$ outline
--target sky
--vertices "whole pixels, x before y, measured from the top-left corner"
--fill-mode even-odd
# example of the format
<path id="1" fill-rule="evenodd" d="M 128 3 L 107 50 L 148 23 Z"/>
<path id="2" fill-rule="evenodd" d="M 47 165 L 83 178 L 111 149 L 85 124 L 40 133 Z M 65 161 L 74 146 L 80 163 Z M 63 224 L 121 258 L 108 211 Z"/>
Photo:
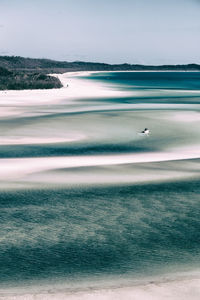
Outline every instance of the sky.
<path id="1" fill-rule="evenodd" d="M 38 58 L 46 58 L 69 61 L 87 61 L 113 63 L 152 64 L 156 65 L 165 64 L 200 63 L 200 0 L 0 0 L 0 55 L 13 55 Z"/>

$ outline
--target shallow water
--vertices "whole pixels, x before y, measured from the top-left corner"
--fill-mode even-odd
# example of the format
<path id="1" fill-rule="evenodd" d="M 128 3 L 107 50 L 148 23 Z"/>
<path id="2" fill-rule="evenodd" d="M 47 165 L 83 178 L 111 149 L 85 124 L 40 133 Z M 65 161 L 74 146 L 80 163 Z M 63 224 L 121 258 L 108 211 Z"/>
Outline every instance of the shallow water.
<path id="1" fill-rule="evenodd" d="M 200 73 L 184 72 L 171 73 L 167 72 L 125 73 L 121 72 L 111 73 L 95 73 L 81 80 L 92 83 L 97 82 L 110 89 L 125 92 L 124 97 L 98 97 L 98 93 L 92 98 L 82 97 L 69 102 L 67 98 L 47 105 L 36 105 L 11 106 L 20 114 L 0 117 L 0 207 L 0 262 L 0 282 L 2 287 L 15 287 L 37 285 L 60 284 L 69 287 L 73 284 L 80 288 L 84 282 L 91 286 L 98 280 L 119 282 L 123 280 L 138 280 L 185 272 L 191 272 L 199 269 L 200 247 L 199 203 L 200 137 L 200 105 Z M 150 137 L 145 137 L 137 134 L 147 126 L 151 131 Z"/>

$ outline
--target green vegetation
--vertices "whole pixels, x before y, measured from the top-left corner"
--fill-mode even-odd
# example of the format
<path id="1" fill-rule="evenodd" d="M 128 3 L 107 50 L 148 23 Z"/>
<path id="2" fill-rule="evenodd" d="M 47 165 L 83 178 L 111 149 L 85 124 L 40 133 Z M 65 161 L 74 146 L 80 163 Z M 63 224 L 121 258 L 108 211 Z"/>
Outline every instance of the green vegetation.
<path id="1" fill-rule="evenodd" d="M 125 71 L 127 70 L 144 71 L 200 71 L 200 65 L 196 64 L 180 65 L 147 66 L 143 65 L 119 64 L 112 65 L 108 64 L 76 61 L 77 62 L 56 61 L 48 59 L 37 59 L 27 58 L 16 56 L 0 56 L 0 90 L 9 89 L 43 89 L 58 88 L 62 87 L 62 85 L 58 78 L 47 75 L 53 73 L 61 73 L 73 71 Z"/>
<path id="2" fill-rule="evenodd" d="M 18 72 L 20 71 L 14 72 L 10 71 L 5 68 L 1 67 L 0 68 L 0 90 L 13 90 L 34 89 L 45 89 L 58 88 L 62 87 L 62 85 L 59 79 L 45 74 L 39 73 L 29 73 L 24 71 Z"/>

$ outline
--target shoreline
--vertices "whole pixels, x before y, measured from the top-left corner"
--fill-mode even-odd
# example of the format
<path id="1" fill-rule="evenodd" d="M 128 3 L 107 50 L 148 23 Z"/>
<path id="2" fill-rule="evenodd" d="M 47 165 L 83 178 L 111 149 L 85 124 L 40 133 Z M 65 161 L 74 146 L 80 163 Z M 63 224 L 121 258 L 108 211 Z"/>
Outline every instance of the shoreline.
<path id="1" fill-rule="evenodd" d="M 34 106 L 39 108 L 44 105 L 64 104 L 71 106 L 76 105 L 78 100 L 81 99 L 102 98 L 106 97 L 111 98 L 116 98 L 133 96 L 137 96 L 137 92 L 133 91 L 123 91 L 112 88 L 115 86 L 111 86 L 98 82 L 94 82 L 88 79 L 78 78 L 80 76 L 90 75 L 95 73 L 120 72 L 122 71 L 76 71 L 77 72 L 69 72 L 61 74 L 48 74 L 52 76 L 58 77 L 61 82 L 63 87 L 56 89 L 46 89 L 24 90 L 6 90 L 0 91 L 0 118 L 9 117 L 21 116 L 25 112 L 22 107 L 26 106 L 29 107 Z M 142 104 L 130 104 L 126 104 L 127 109 L 139 107 L 137 109 L 142 109 L 144 105 Z M 178 93 L 187 92 L 190 94 L 196 93 L 195 94 L 199 95 L 199 91 L 194 90 L 188 91 L 177 90 Z M 189 109 L 195 108 L 194 104 L 188 106 Z M 170 109 L 170 104 L 161 104 L 164 105 Z M 184 106 L 177 104 L 177 108 L 181 108 Z M 139 72 L 137 71 L 123 71 L 124 72 Z M 139 71 L 142 72 L 150 72 L 148 71 Z"/>
<path id="2" fill-rule="evenodd" d="M 120 185 L 131 184 L 166 182 L 170 180 L 198 180 L 200 167 L 200 146 L 195 135 L 188 146 L 188 140 L 184 140 L 184 132 L 196 133 L 195 128 L 199 119 L 199 114 L 194 116 L 194 108 L 198 109 L 199 104 L 154 104 L 101 103 L 98 98 L 110 97 L 116 98 L 136 94 L 135 90 L 128 92 L 119 90 L 111 85 L 80 78 L 78 77 L 100 71 L 73 72 L 51 75 L 59 76 L 64 84 L 63 88 L 50 90 L 32 90 L 0 92 L 0 117 L 5 128 L 0 139 L 0 146 L 32 145 L 55 144 L 55 148 L 60 143 L 68 143 L 75 141 L 107 146 L 106 141 L 116 146 L 126 133 L 124 141 L 140 139 L 138 133 L 143 124 L 152 130 L 152 135 L 143 142 L 148 144 L 140 147 L 146 151 L 116 154 L 96 153 L 92 155 L 87 152 L 83 155 L 67 155 L 59 156 L 56 151 L 54 156 L 42 156 L 34 157 L 32 152 L 30 158 L 25 155 L 18 158 L 1 158 L 0 181 L 2 190 L 12 191 L 18 188 L 30 190 L 35 188 L 39 190 L 51 187 L 84 187 L 102 185 L 116 186 Z M 47 280 L 46 286 L 42 279 L 37 281 L 35 285 L 19 284 L 19 288 L 12 287 L 17 285 L 16 280 L 11 288 L 0 288 L 0 300 L 54 300 L 58 299 L 67 300 L 109 300 L 113 299 L 122 300 L 180 300 L 196 300 L 200 298 L 200 272 L 189 272 L 189 267 L 185 266 L 186 272 L 177 274 L 176 266 L 172 265 L 170 270 L 171 274 L 165 274 L 166 268 L 162 270 L 163 274 L 153 277 L 153 271 L 151 267 L 152 278 L 142 278 L 142 275 L 136 275 L 128 281 L 122 272 L 118 280 L 110 280 L 109 276 L 99 275 L 100 280 L 95 287 L 95 275 L 89 274 L 89 279 L 75 277 L 76 281 L 74 285 L 69 285 L 70 281 L 62 279 L 62 284 L 53 279 Z M 157 111 L 153 114 L 149 113 L 149 120 L 142 113 L 133 122 L 132 116 L 122 131 L 117 132 L 122 127 L 125 116 L 115 120 L 106 115 L 108 123 L 104 125 L 103 115 L 99 120 L 95 114 L 90 120 L 87 115 L 80 121 L 73 116 L 69 118 L 58 114 L 76 112 L 113 112 L 117 110 L 129 110 L 131 109 L 148 111 L 150 109 Z M 173 129 L 178 127 L 177 136 L 181 138 L 179 143 L 173 142 L 159 147 L 160 143 L 165 136 L 156 125 L 164 120 L 163 115 L 169 123 L 174 122 L 165 137 L 170 137 Z M 28 234 L 23 232 L 17 237 L 20 241 L 24 239 L 26 247 Z M 194 122 L 189 132 L 187 122 Z M 150 120 L 158 118 L 158 122 L 153 125 Z M 179 109 L 180 110 L 167 113 L 167 109 Z M 158 148 L 149 147 L 157 141 Z M 15 126 L 19 121 L 22 117 L 22 123 L 19 127 Z M 196 267 L 188 260 L 192 271 Z M 156 114 L 159 109 L 164 111 L 162 115 Z M 48 123 L 46 116 L 53 114 Z M 45 230 L 40 236 L 47 238 Z M 10 246 L 15 237 L 10 237 Z M 38 235 L 38 228 L 35 227 L 35 234 Z M 73 121 L 74 127 L 70 128 L 71 121 Z M 84 129 L 84 122 L 89 122 Z M 147 251 L 152 251 L 148 244 Z M 9 268 L 13 272 L 13 264 Z M 186 111 L 183 116 L 181 109 Z M 100 125 L 102 132 L 97 130 Z M 52 227 L 55 232 L 55 222 Z M 117 206 L 115 211 L 120 211 Z M 46 206 L 43 210 L 46 214 Z M 95 140 L 97 134 L 99 139 Z M 54 120 L 55 115 L 58 120 Z M 46 256 L 46 246 L 44 252 Z M 102 214 L 100 210 L 100 219 Z M 15 214 L 14 210 L 11 215 Z M 16 231 L 20 230 L 19 226 Z"/>
<path id="3" fill-rule="evenodd" d="M 57 104 L 60 105 L 64 104 L 70 107 L 77 104 L 77 101 L 82 98 L 107 97 L 116 97 L 129 96 L 134 93 L 124 91 L 114 90 L 100 83 L 92 82 L 86 79 L 76 78 L 81 75 L 88 74 L 88 72 L 67 72 L 69 73 L 57 74 L 51 74 L 51 76 L 57 77 L 62 81 L 63 87 L 55 89 L 46 89 L 24 90 L 6 90 L 0 91 L 0 118 L 11 117 L 21 117 L 26 111 L 24 107 L 30 108 L 35 106 L 39 111 L 41 108 L 41 106 L 53 105 Z M 40 113 L 38 110 L 38 114 Z"/>
<path id="4" fill-rule="evenodd" d="M 105 284 L 105 278 L 93 285 L 89 285 L 87 281 L 81 285 L 77 286 L 62 283 L 44 287 L 34 285 L 29 287 L 25 286 L 10 289 L 6 288 L 0 289 L 0 300 L 14 300 L 12 299 L 21 300 L 55 300 L 59 299 L 68 300 L 93 300 L 94 298 L 100 300 L 111 300 L 115 299 L 122 300 L 126 299 L 133 300 L 162 300 L 166 299 L 171 300 L 177 300 L 181 299 L 186 300 L 190 298 L 192 300 L 198 300 L 200 295 L 200 273 L 195 271 L 193 272 L 186 272 L 178 274 L 168 274 L 158 277 L 158 276 L 146 279 L 132 280 L 127 279 L 119 280 Z"/>

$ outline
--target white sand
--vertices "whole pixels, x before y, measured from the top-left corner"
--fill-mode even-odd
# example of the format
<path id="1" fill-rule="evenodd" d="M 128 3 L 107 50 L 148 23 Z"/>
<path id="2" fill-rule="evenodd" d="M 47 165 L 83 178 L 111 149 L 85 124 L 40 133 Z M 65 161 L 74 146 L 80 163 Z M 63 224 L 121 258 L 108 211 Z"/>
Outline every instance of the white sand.
<path id="1" fill-rule="evenodd" d="M 42 144 L 59 143 L 63 143 L 75 141 L 80 140 L 84 137 L 80 135 L 76 135 L 78 136 L 70 137 L 44 137 L 20 137 L 22 136 L 16 137 L 18 136 L 10 137 L 1 137 L 0 144 L 1 145 L 18 145 L 37 144 Z"/>
<path id="2" fill-rule="evenodd" d="M 1 292 L 0 297 L 1 300 L 95 300 L 160 300 L 200 300 L 200 278 L 194 278 L 192 279 L 183 279 L 171 281 L 163 282 L 154 282 L 142 285 L 129 287 L 118 287 L 107 289 L 97 289 L 95 290 L 89 289 L 86 291 L 73 292 L 61 291 L 38 292 L 34 292 L 30 293 L 28 292 L 21 294 L 13 294 L 8 292 L 3 295 Z"/>
<path id="3" fill-rule="evenodd" d="M 5 159 L 1 159 L 0 162 L 1 166 L 0 171 L 0 180 L 11 179 L 18 179 L 32 173 L 39 172 L 43 172 L 48 170 L 70 168 L 84 167 L 105 166 L 128 164 L 132 164 L 152 162 L 183 160 L 200 158 L 200 145 L 189 148 L 185 147 L 185 148 L 174 149 L 173 151 L 169 152 L 154 152 L 130 154 L 114 155 L 77 156 L 57 157 L 28 158 Z"/>
<path id="4" fill-rule="evenodd" d="M 46 106 L 65 103 L 70 105 L 67 111 L 92 111 L 120 109 L 168 109 L 198 109 L 200 105 L 170 104 L 145 104 L 99 105 L 96 107 L 80 107 L 80 103 L 76 106 L 78 98 L 113 97 L 119 97 L 133 95 L 133 92 L 126 92 L 110 89 L 102 84 L 77 78 L 77 75 L 85 75 L 85 73 L 71 73 L 57 75 L 65 86 L 61 89 L 45 90 L 37 90 L 15 91 L 0 92 L 0 118 L 7 118 L 25 116 L 30 116 L 35 109 L 40 109 L 40 106 Z M 5 159 L 0 159 L 0 181 L 10 183 L 16 181 L 20 182 L 28 177 L 34 181 L 34 176 L 39 181 L 43 182 L 42 175 L 50 184 L 55 177 L 49 178 L 46 173 L 44 177 L 42 172 L 55 171 L 58 169 L 67 169 L 85 167 L 95 167 L 118 166 L 127 164 L 134 165 L 142 163 L 150 163 L 185 160 L 200 158 L 200 145 L 198 144 L 185 147 L 170 149 L 162 152 L 136 153 L 117 155 L 108 155 L 55 157 L 33 158 Z M 49 300 L 61 299 L 78 300 L 110 300 L 114 299 L 119 300 L 163 300 L 167 299 L 174 300 L 195 300 L 200 299 L 200 278 L 179 280 L 157 283 L 149 283 L 145 285 L 128 287 L 119 287 L 107 289 L 91 290 L 74 293 L 68 293 L 64 291 L 37 293 L 26 292 L 24 295 L 9 294 L 9 292 L 4 295 L 0 291 L 0 299 L 5 300 Z M 72 138 L 66 137 L 46 137 L 46 138 L 30 136 L 23 137 L 21 136 L 5 137 L 1 136 L 0 140 L 0 144 L 5 145 L 48 143 L 71 142 Z M 120 172 L 116 175 L 115 182 L 122 182 L 154 179 L 157 180 L 163 176 L 164 179 L 174 178 L 181 175 L 171 170 L 168 172 L 164 169 L 156 173 L 154 170 L 145 175 L 147 168 L 144 171 L 135 175 L 130 172 L 121 177 Z M 199 121 L 199 115 L 186 112 L 185 115 L 174 113 L 171 119 L 178 122 L 188 120 L 188 122 Z M 114 169 L 111 177 L 110 173 L 106 178 L 105 172 L 102 177 L 103 182 L 113 181 Z M 95 182 L 94 170 L 90 175 L 91 182 Z M 186 170 L 183 176 L 193 176 L 194 174 Z M 83 138 L 77 134 L 73 139 L 74 141 Z M 101 174 L 95 178 L 97 181 L 101 181 Z M 83 174 L 80 174 L 80 178 L 84 180 Z M 78 183 L 76 175 L 73 180 Z M 84 181 L 89 181 L 87 175 Z M 199 171 L 197 166 L 194 171 Z"/>
<path id="5" fill-rule="evenodd" d="M 70 99 L 87 98 L 92 98 L 99 97 L 97 98 L 106 97 L 119 97 L 124 96 L 133 95 L 133 92 L 129 92 L 117 90 L 113 90 L 113 89 L 108 87 L 108 85 L 93 81 L 90 80 L 77 78 L 79 76 L 86 76 L 96 72 L 69 72 L 71 73 L 57 74 L 53 75 L 59 78 L 63 85 L 66 90 L 66 96 L 70 98 Z"/>
<path id="6" fill-rule="evenodd" d="M 70 72 L 62 74 L 50 74 L 59 78 L 63 84 L 63 88 L 58 89 L 30 90 L 16 90 L 0 91 L 0 118 L 3 118 L 13 116 L 19 116 L 24 115 L 29 107 L 33 112 L 34 107 L 65 103 L 69 105 L 76 104 L 76 100 L 84 98 L 89 99 L 101 98 L 105 97 L 114 98 L 128 96 L 138 96 L 138 91 L 122 91 L 117 89 L 113 89 L 113 86 L 109 87 L 108 85 L 85 79 L 81 79 L 77 76 L 84 76 L 96 72 Z M 142 109 L 150 107 L 156 109 L 162 108 L 163 109 L 177 108 L 182 109 L 197 109 L 199 105 L 193 104 L 184 105 L 174 104 L 128 104 L 124 105 L 118 105 L 118 109 Z M 85 108 L 73 109 L 69 107 L 69 111 L 85 111 Z M 98 106 L 97 110 L 105 109 L 105 105 L 103 106 Z M 148 96 L 151 92 L 153 96 L 155 91 L 147 91 Z M 106 106 L 108 110 L 113 108 L 113 106 L 110 107 Z M 166 90 L 166 94 L 171 91 Z M 172 90 L 174 94 L 176 91 Z M 181 91 L 182 92 L 189 92 L 187 91 Z M 178 90 L 177 93 L 181 93 Z M 93 108 L 89 109 L 93 111 Z"/>
<path id="7" fill-rule="evenodd" d="M 164 112 L 160 112 L 159 115 L 155 115 L 156 120 L 157 119 L 164 120 L 170 120 L 174 122 L 181 123 L 199 123 L 200 121 L 200 112 L 198 111 L 177 111 L 173 112 L 171 111 L 169 115 L 169 111 L 162 111 Z M 190 126 L 190 124 L 187 125 Z M 199 125 L 197 124 L 196 124 L 197 126 Z M 199 108 L 199 105 L 198 106 Z"/>
<path id="8" fill-rule="evenodd" d="M 86 75 L 92 72 L 68 72 L 70 73 L 58 74 L 52 74 L 60 79 L 64 87 L 59 89 L 55 89 L 21 90 L 16 90 L 0 91 L 0 117 L 4 117 L 12 115 L 20 115 L 21 110 L 17 109 L 18 107 L 22 109 L 25 107 L 43 105 L 47 105 L 61 103 L 65 100 L 68 104 L 72 104 L 74 100 L 85 97 L 85 98 L 104 97 L 120 97 L 126 95 L 130 95 L 134 93 L 121 91 L 110 89 L 99 83 L 88 81 L 84 79 L 78 79 L 77 76 L 81 75 Z"/>
<path id="9" fill-rule="evenodd" d="M 198 104 L 184 105 L 186 104 L 124 104 L 115 104 L 81 105 L 81 99 L 85 98 L 106 97 L 120 97 L 134 94 L 131 92 L 124 92 L 110 88 L 100 83 L 85 79 L 81 79 L 76 76 L 88 75 L 93 72 L 76 72 L 57 75 L 65 87 L 60 89 L 44 90 L 4 91 L 0 92 L 0 118 L 10 118 L 14 116 L 18 117 L 23 116 L 27 121 L 31 115 L 37 110 L 40 114 L 48 112 L 47 108 L 52 105 L 52 109 L 54 113 L 63 112 L 62 108 L 62 104 L 65 103 L 65 111 L 109 111 L 125 109 L 125 110 L 134 109 L 140 110 L 147 109 L 192 109 L 199 108 Z M 34 175 L 38 176 L 38 180 L 43 181 L 39 173 L 63 169 L 87 167 L 114 166 L 129 164 L 147 163 L 156 162 L 194 159 L 200 157 L 200 145 L 191 145 L 189 148 L 183 147 L 179 149 L 167 149 L 162 152 L 135 153 L 116 155 L 107 155 L 52 157 L 5 159 L 0 159 L 0 180 L 10 182 L 16 180 L 27 179 L 27 176 Z M 18 129 L 12 128 L 8 130 L 8 135 L 4 135 L 0 136 L 0 145 L 16 145 L 39 144 L 57 143 L 77 141 L 89 137 L 77 131 L 64 130 L 61 132 L 60 128 L 48 132 L 43 122 L 43 126 L 34 129 L 34 124 L 25 128 L 23 133 L 23 126 Z M 107 177 L 107 182 L 113 181 L 115 177 L 115 182 L 121 181 L 122 182 L 131 182 L 151 179 L 156 181 L 163 171 L 161 169 L 160 174 L 153 172 L 145 174 L 145 171 L 140 174 L 126 174 L 122 177 L 118 176 L 109 176 L 105 174 L 96 176 L 101 183 L 103 176 Z M 191 123 L 194 116 L 197 122 L 200 113 L 186 112 L 182 113 L 176 112 L 172 112 L 172 119 L 178 122 L 188 118 Z M 180 172 L 176 174 L 173 169 L 171 173 L 167 172 L 163 173 L 163 179 L 167 179 L 171 176 L 180 176 Z M 80 182 L 84 182 L 89 179 L 92 182 L 97 182 L 93 179 L 85 176 L 85 181 L 80 179 Z M 45 177 L 50 183 L 53 179 L 45 175 Z M 61 103 L 61 111 L 56 110 Z M 67 180 L 58 176 L 60 181 Z M 185 172 L 185 174 L 191 176 L 191 172 Z M 151 143 L 151 136 L 148 141 Z"/>

